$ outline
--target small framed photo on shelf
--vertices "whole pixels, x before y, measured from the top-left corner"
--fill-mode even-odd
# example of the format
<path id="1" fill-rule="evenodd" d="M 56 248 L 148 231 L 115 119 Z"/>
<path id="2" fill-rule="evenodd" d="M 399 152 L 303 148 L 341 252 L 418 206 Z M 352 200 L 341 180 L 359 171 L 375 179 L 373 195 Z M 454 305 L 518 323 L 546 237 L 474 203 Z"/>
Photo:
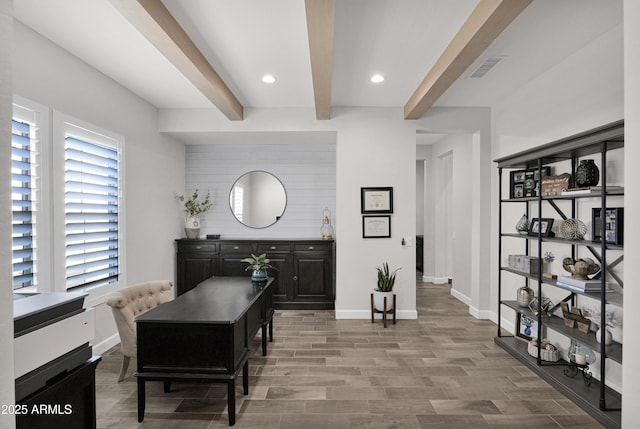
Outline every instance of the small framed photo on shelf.
<path id="1" fill-rule="evenodd" d="M 519 198 L 535 197 L 539 196 L 541 179 L 539 170 L 536 167 L 535 169 L 531 169 L 512 171 L 510 174 L 510 199 Z M 550 167 L 545 165 L 542 169 L 542 176 L 550 176 Z"/>
<path id="2" fill-rule="evenodd" d="M 539 234 L 544 237 L 551 237 L 554 235 L 551 230 L 553 225 L 554 219 L 550 218 L 533 218 L 530 224 L 529 230 L 527 234 L 536 236 Z"/>
<path id="3" fill-rule="evenodd" d="M 388 213 L 393 213 L 393 187 L 368 187 L 366 188 L 361 188 L 361 214 Z"/>
<path id="4" fill-rule="evenodd" d="M 538 322 L 537 320 L 522 313 L 517 313 L 516 328 L 516 337 L 524 340 L 529 341 L 536 337 L 538 332 Z"/>
<path id="5" fill-rule="evenodd" d="M 604 224 L 604 235 L 606 243 L 618 245 L 623 245 L 623 236 L 624 208 L 605 208 Z M 602 237 L 601 212 L 603 211 L 599 208 L 592 208 L 592 233 L 593 241 L 601 241 Z"/>
<path id="6" fill-rule="evenodd" d="M 363 238 L 391 238 L 391 225 L 390 221 L 391 217 L 390 215 L 383 215 L 381 216 L 363 216 L 362 223 L 363 221 L 362 228 Z"/>

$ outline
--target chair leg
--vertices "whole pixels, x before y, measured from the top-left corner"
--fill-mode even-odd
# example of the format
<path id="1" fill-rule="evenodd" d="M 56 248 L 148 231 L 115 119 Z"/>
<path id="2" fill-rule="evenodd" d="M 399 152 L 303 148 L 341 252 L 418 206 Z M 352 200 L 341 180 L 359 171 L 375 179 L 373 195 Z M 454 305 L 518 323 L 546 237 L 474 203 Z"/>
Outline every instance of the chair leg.
<path id="1" fill-rule="evenodd" d="M 128 368 L 130 360 L 130 356 L 123 355 L 123 359 L 121 367 L 120 376 L 119 374 L 118 382 L 120 382 L 124 380 L 126 372 Z"/>

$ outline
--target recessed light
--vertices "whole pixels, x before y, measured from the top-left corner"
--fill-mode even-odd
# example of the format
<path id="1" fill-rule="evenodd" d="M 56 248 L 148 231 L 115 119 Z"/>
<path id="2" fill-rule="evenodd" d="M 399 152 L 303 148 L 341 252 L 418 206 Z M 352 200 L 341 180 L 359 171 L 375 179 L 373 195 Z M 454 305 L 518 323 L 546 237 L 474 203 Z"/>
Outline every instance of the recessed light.
<path id="1" fill-rule="evenodd" d="M 276 80 L 277 79 L 273 76 L 268 74 L 262 77 L 262 82 L 264 83 L 271 84 L 275 82 Z"/>
<path id="2" fill-rule="evenodd" d="M 376 74 L 372 76 L 370 80 L 374 83 L 380 83 L 384 81 L 385 80 L 384 76 L 383 76 L 379 74 Z"/>

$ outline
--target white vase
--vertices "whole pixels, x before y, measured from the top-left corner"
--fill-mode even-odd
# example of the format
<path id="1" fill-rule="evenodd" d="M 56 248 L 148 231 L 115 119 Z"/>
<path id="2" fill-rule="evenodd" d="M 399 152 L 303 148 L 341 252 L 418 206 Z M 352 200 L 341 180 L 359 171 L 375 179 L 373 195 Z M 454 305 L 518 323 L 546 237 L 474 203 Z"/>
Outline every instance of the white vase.
<path id="1" fill-rule="evenodd" d="M 200 218 L 197 216 L 187 216 L 185 219 L 185 232 L 188 239 L 195 239 L 199 238 L 200 226 Z"/>
<path id="2" fill-rule="evenodd" d="M 612 340 L 612 336 L 611 332 L 607 329 L 605 327 L 604 334 L 604 344 L 607 345 L 611 344 Z M 601 328 L 599 328 L 596 332 L 596 338 L 599 343 L 601 342 Z"/>
<path id="3" fill-rule="evenodd" d="M 382 292 L 374 289 L 374 306 L 376 310 L 383 311 L 385 310 L 384 303 L 384 297 L 388 298 L 387 299 L 386 311 L 393 309 L 393 292 Z"/>

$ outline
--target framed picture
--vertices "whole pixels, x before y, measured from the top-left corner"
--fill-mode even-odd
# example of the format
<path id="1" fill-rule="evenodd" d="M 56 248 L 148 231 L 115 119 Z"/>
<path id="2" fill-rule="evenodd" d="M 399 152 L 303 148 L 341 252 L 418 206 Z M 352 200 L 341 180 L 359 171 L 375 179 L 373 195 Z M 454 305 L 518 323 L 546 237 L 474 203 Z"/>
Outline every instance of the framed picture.
<path id="1" fill-rule="evenodd" d="M 536 167 L 535 169 L 531 169 L 512 171 L 510 174 L 510 198 L 518 198 L 535 197 L 539 196 L 540 190 L 540 181 L 541 183 L 540 173 Z M 550 175 L 550 166 L 542 166 L 542 177 Z"/>
<path id="2" fill-rule="evenodd" d="M 393 187 L 370 187 L 368 188 L 361 188 L 361 214 L 386 213 L 393 213 Z"/>
<path id="3" fill-rule="evenodd" d="M 517 313 L 516 328 L 516 337 L 529 341 L 536 337 L 538 332 L 538 324 L 537 320 L 526 315 L 521 313 Z"/>
<path id="4" fill-rule="evenodd" d="M 387 238 L 391 237 L 391 226 L 390 222 L 391 216 L 387 215 L 381 216 L 363 216 L 363 238 Z"/>
<path id="5" fill-rule="evenodd" d="M 554 219 L 550 218 L 533 218 L 531 222 L 530 227 L 528 234 L 531 235 L 538 235 L 540 232 L 540 235 L 546 237 L 551 237 L 555 235 L 551 231 Z"/>
<path id="6" fill-rule="evenodd" d="M 624 208 L 605 208 L 604 227 L 605 242 L 610 244 L 623 245 L 623 222 Z M 592 208 L 592 231 L 593 241 L 601 241 L 601 208 Z"/>

